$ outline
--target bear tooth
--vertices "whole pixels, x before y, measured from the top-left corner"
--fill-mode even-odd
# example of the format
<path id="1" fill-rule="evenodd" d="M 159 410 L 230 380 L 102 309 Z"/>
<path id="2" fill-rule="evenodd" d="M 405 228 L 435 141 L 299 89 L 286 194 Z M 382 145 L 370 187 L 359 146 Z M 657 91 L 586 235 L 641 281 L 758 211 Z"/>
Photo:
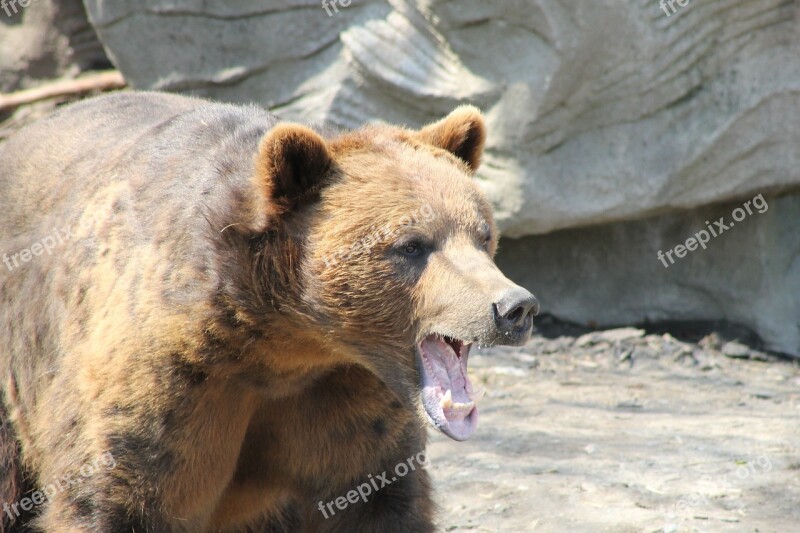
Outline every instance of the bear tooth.
<path id="1" fill-rule="evenodd" d="M 451 390 L 449 388 L 441 399 L 440 402 L 440 406 L 444 409 L 446 409 L 452 407 L 453 405 Z"/>

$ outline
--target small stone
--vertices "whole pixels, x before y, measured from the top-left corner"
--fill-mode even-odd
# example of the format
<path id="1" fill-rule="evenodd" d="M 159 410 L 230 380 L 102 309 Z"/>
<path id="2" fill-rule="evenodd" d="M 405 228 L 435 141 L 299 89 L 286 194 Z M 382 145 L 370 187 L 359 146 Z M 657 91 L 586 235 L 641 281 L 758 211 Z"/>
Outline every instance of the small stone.
<path id="1" fill-rule="evenodd" d="M 726 356 L 730 358 L 749 358 L 750 350 L 747 346 L 735 341 L 730 341 L 725 344 L 722 348 L 722 353 Z"/>
<path id="2" fill-rule="evenodd" d="M 608 342 L 613 343 L 640 338 L 645 335 L 645 331 L 640 329 L 629 327 L 620 328 L 602 331 L 596 334 L 598 338 L 595 342 L 599 342 L 600 340 L 604 340 Z"/>
<path id="3" fill-rule="evenodd" d="M 517 353 L 512 355 L 512 357 L 518 360 L 518 361 L 532 365 L 536 365 L 538 363 L 538 359 L 534 356 L 526 353 Z"/>
<path id="4" fill-rule="evenodd" d="M 708 349 L 719 350 L 722 343 L 717 333 L 713 332 L 701 339 L 698 343 L 699 346 L 704 349 Z"/>
<path id="5" fill-rule="evenodd" d="M 582 335 L 575 340 L 575 346 L 579 348 L 585 348 L 594 345 L 597 341 L 597 334 L 593 332 Z"/>
<path id="6" fill-rule="evenodd" d="M 492 373 L 499 375 L 518 377 L 524 377 L 528 376 L 528 372 L 525 370 L 520 368 L 507 366 L 497 366 L 490 369 Z"/>
<path id="7" fill-rule="evenodd" d="M 680 342 L 673 336 L 669 333 L 663 333 L 662 338 L 665 342 L 675 344 L 679 344 Z"/>
<path id="8" fill-rule="evenodd" d="M 591 353 L 594 354 L 598 354 L 602 353 L 607 350 L 609 350 L 612 346 L 612 345 L 605 341 L 601 341 L 596 344 L 592 347 Z"/>
<path id="9" fill-rule="evenodd" d="M 632 357 L 634 360 L 651 359 L 658 359 L 658 352 L 655 350 L 648 346 L 635 346 L 633 352 Z"/>

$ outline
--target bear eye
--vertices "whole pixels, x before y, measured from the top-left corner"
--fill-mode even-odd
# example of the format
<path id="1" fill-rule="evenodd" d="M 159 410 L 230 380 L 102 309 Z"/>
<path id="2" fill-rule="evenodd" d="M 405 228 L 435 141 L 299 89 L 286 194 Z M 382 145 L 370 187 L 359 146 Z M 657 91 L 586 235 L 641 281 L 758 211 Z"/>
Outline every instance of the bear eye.
<path id="1" fill-rule="evenodd" d="M 398 252 L 407 257 L 419 257 L 424 251 L 424 247 L 422 243 L 417 241 L 409 241 L 400 243 L 397 247 Z"/>
<path id="2" fill-rule="evenodd" d="M 490 250 L 492 238 L 491 233 L 486 233 L 484 236 L 482 244 L 483 249 L 488 252 Z"/>

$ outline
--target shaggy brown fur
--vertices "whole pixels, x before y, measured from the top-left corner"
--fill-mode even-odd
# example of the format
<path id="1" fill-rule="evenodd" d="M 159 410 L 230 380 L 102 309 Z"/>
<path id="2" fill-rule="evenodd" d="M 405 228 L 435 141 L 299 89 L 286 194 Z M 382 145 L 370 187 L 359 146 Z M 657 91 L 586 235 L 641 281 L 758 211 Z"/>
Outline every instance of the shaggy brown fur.
<path id="1" fill-rule="evenodd" d="M 34 509 L 34 527 L 47 532 L 358 531 L 433 531 L 429 476 L 422 468 L 326 519 L 317 507 L 425 449 L 426 438 L 415 347 L 426 334 L 439 333 L 486 344 L 524 341 L 530 328 L 526 320 L 510 342 L 497 331 L 497 302 L 514 287 L 492 264 L 497 237 L 488 203 L 469 178 L 479 163 L 485 132 L 479 111 L 466 107 L 419 132 L 394 127 L 370 127 L 327 139 L 303 125 L 281 123 L 261 110 L 155 93 L 125 93 L 77 103 L 18 133 L 0 147 L 0 250 L 12 268 L 0 264 L 0 367 L 7 411 L 0 411 L 0 495 L 9 503 L 24 497 L 18 485 L 23 467 L 37 488 L 67 476 L 75 479 Z M 408 225 L 404 220 L 423 210 L 434 215 Z M 394 228 L 363 246 L 363 238 L 385 227 Z M 98 463 L 99 457 L 113 457 L 113 467 Z"/>

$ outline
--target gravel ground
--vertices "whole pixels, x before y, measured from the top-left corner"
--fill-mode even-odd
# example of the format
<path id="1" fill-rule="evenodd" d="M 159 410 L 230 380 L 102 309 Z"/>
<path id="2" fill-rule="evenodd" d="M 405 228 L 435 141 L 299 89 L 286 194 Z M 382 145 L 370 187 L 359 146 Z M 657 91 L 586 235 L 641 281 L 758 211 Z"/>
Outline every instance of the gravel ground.
<path id="1" fill-rule="evenodd" d="M 633 532 L 800 532 L 800 364 L 761 352 L 718 332 L 700 336 L 695 325 L 684 329 L 683 341 L 667 334 L 629 328 L 586 333 L 551 321 L 524 348 L 493 348 L 474 353 L 470 359 L 472 381 L 488 388 L 480 407 L 480 421 L 475 436 L 462 444 L 432 433 L 429 457 L 440 509 L 439 524 L 442 531 Z"/>

